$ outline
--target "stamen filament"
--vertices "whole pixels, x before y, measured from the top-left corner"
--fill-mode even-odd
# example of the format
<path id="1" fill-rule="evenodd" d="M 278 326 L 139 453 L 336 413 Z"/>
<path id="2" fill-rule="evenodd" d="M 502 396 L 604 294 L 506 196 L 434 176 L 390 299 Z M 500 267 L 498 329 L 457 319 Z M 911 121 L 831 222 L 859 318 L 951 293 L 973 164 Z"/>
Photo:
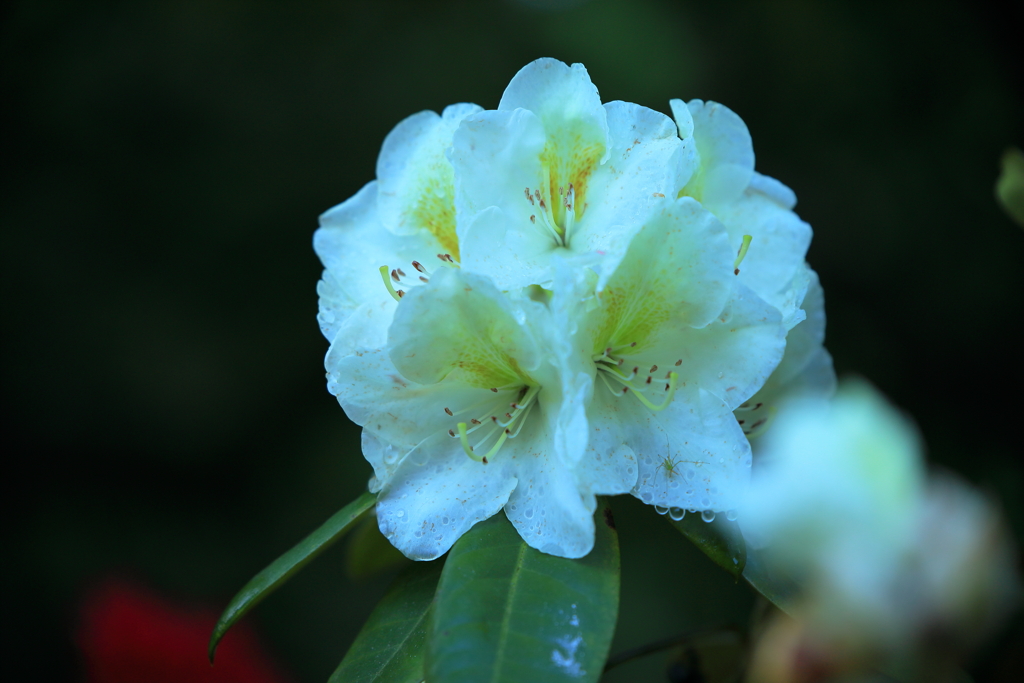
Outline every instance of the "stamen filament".
<path id="1" fill-rule="evenodd" d="M 396 301 L 399 301 L 405 293 L 400 290 L 397 292 L 391 283 L 391 277 L 388 266 L 385 265 L 378 268 L 387 290 Z"/>
<path id="2" fill-rule="evenodd" d="M 746 256 L 748 250 L 752 239 L 752 235 L 743 235 L 742 239 L 742 243 L 738 251 L 737 257 L 734 263 L 734 269 L 737 269 Z"/>

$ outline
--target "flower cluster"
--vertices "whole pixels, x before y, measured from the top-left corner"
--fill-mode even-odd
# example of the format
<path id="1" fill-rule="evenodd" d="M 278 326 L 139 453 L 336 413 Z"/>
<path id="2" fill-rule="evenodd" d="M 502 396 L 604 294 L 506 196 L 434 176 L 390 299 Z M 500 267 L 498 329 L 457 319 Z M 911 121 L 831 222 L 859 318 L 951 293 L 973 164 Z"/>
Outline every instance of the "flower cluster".
<path id="1" fill-rule="evenodd" d="M 780 396 L 797 388 L 829 392 L 834 381 L 829 357 L 822 347 L 824 319 L 820 286 L 804 260 L 812 230 L 792 212 L 796 196 L 779 182 L 756 173 L 750 135 L 739 116 L 717 103 L 671 101 L 673 118 L 630 102 L 602 102 L 584 67 L 543 58 L 524 67 L 509 84 L 496 111 L 464 103 L 410 116 L 388 134 L 378 159 L 376 180 L 322 216 L 314 247 L 326 268 L 319 286 L 319 323 L 331 346 L 326 359 L 328 386 L 352 421 L 362 426 L 362 452 L 373 467 L 380 530 L 411 559 L 437 558 L 474 524 L 503 510 L 529 546 L 563 557 L 583 557 L 593 546 L 595 495 L 629 493 L 658 508 L 724 511 L 736 508 L 750 476 L 750 437 L 764 429 Z"/>

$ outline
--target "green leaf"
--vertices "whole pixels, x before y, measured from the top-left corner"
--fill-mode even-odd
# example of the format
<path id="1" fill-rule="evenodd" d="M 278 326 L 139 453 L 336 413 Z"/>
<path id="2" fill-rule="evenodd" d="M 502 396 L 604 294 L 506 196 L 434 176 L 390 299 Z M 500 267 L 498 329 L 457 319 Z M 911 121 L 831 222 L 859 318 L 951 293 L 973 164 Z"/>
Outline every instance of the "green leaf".
<path id="1" fill-rule="evenodd" d="M 502 513 L 474 526 L 453 546 L 441 577 L 431 623 L 426 679 L 432 683 L 536 683 L 597 681 L 602 672 L 617 619 L 620 566 L 618 540 L 608 503 L 602 500 L 597 509 L 595 547 L 586 557 L 574 560 L 548 555 L 529 547 Z"/>
<path id="2" fill-rule="evenodd" d="M 350 579 L 358 580 L 367 578 L 409 562 L 407 558 L 390 543 L 379 530 L 376 516 L 371 511 L 356 526 L 351 535 L 346 548 L 346 574 Z"/>
<path id="3" fill-rule="evenodd" d="M 444 561 L 436 560 L 431 562 L 417 562 L 406 568 L 396 579 L 367 621 L 337 669 L 331 677 L 328 683 L 418 683 L 424 679 L 424 663 L 429 613 Z"/>
<path id="4" fill-rule="evenodd" d="M 728 572 L 738 581 L 744 571 L 747 561 L 747 551 L 745 542 L 736 523 L 720 515 L 710 522 L 705 522 L 699 513 L 688 513 L 681 520 L 677 521 L 667 517 L 672 525 L 691 541 L 717 564 Z"/>
<path id="5" fill-rule="evenodd" d="M 748 551 L 747 560 L 743 573 L 743 577 L 750 586 L 781 610 L 787 613 L 792 613 L 792 605 L 796 596 L 797 588 L 794 581 L 766 563 L 762 553 L 755 551 Z"/>
<path id="6" fill-rule="evenodd" d="M 366 492 L 328 519 L 324 524 L 250 580 L 233 598 L 221 616 L 212 633 L 208 648 L 208 655 L 212 664 L 218 643 L 231 626 L 268 595 L 344 534 L 354 520 L 373 505 L 376 499 L 376 495 Z"/>

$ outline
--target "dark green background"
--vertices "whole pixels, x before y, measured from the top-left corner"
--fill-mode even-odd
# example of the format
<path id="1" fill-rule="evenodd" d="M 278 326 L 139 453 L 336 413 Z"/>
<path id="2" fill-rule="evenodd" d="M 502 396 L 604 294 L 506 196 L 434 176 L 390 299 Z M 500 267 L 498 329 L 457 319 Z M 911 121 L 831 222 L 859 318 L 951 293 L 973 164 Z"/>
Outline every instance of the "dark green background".
<path id="1" fill-rule="evenodd" d="M 759 170 L 786 182 L 800 197 L 797 210 L 816 230 L 809 257 L 826 288 L 829 344 L 839 371 L 863 373 L 916 418 L 934 457 L 1000 497 L 1021 537 L 1021 320 L 1024 315 L 1024 233 L 998 211 L 992 190 L 1003 148 L 1024 143 L 1020 11 L 969 3 L 718 3 L 592 0 L 563 12 L 540 11 L 523 2 L 203 2 L 157 3 L 18 2 L 4 9 L 2 35 L 4 132 L 2 206 L 4 508 L 3 669 L 19 668 L 19 680 L 75 680 L 77 661 L 71 636 L 80 592 L 110 573 L 129 576 L 188 604 L 222 605 L 250 576 L 354 496 L 371 473 L 358 452 L 358 435 L 325 389 L 315 290 L 320 268 L 310 245 L 318 214 L 351 195 L 372 176 L 384 135 L 406 115 L 467 100 L 493 109 L 514 72 L 540 55 L 585 63 L 605 100 L 627 99 L 667 112 L 669 97 L 714 99 L 739 112 L 752 131 Z M 707 624 L 742 621 L 752 600 L 648 509 L 625 499 L 618 506 L 623 554 L 622 617 L 613 651 Z M 252 618 L 274 657 L 301 682 L 324 682 L 385 586 L 388 577 L 355 583 L 344 576 L 344 550 L 332 550 L 262 606 Z M 998 679 L 1014 668 L 1008 655 L 1019 626 L 979 656 L 978 680 Z M 657 674 L 665 659 L 656 657 L 615 677 L 623 681 Z"/>

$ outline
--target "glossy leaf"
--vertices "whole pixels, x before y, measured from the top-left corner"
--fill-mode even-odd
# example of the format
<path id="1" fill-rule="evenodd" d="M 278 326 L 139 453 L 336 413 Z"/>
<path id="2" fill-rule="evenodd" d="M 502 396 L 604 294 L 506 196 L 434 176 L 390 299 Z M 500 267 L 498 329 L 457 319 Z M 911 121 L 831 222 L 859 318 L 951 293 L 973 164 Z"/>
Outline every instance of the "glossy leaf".
<path id="1" fill-rule="evenodd" d="M 620 567 L 618 540 L 607 501 L 601 501 L 597 509 L 595 547 L 586 557 L 574 560 L 547 555 L 527 546 L 503 513 L 477 524 L 454 545 L 443 571 L 432 616 L 426 679 L 432 683 L 546 683 L 599 680 L 614 631 L 618 608 Z"/>
<path id="2" fill-rule="evenodd" d="M 738 580 L 743 573 L 747 562 L 747 551 L 745 542 L 736 523 L 727 519 L 723 516 L 716 516 L 712 522 L 705 522 L 699 513 L 688 513 L 679 521 L 667 518 L 674 527 L 690 540 L 711 559 Z"/>
<path id="3" fill-rule="evenodd" d="M 429 562 L 417 562 L 406 568 L 396 579 L 365 624 L 337 669 L 331 677 L 328 683 L 418 683 L 424 679 L 424 663 L 429 613 L 444 561 L 436 560 Z"/>
<path id="4" fill-rule="evenodd" d="M 330 517 L 324 524 L 250 580 L 233 598 L 221 616 L 212 633 L 208 648 L 208 657 L 213 661 L 217 644 L 230 627 L 268 595 L 343 535 L 355 519 L 374 504 L 377 496 L 367 492 Z"/>
<path id="5" fill-rule="evenodd" d="M 352 532 L 346 548 L 346 574 L 350 579 L 361 580 L 407 563 L 410 561 L 388 541 L 379 530 L 376 515 L 370 512 L 357 524 Z"/>
<path id="6" fill-rule="evenodd" d="M 792 606 L 796 593 L 796 585 L 790 578 L 767 564 L 761 552 L 752 550 L 748 552 L 746 566 L 743 571 L 743 577 L 748 583 L 753 588 L 781 610 L 788 613 L 792 613 Z"/>

